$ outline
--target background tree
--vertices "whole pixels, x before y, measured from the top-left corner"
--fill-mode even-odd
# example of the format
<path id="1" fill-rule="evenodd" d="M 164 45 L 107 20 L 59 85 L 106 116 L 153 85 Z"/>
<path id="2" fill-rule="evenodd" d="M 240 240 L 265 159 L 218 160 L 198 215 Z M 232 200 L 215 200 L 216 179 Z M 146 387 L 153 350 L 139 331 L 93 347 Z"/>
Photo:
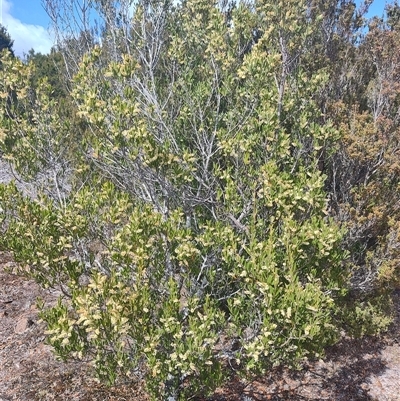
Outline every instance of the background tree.
<path id="1" fill-rule="evenodd" d="M 332 73 L 328 88 L 335 88 L 324 102 L 325 118 L 332 120 L 342 134 L 338 149 L 329 157 L 324 159 L 324 169 L 329 177 L 326 183 L 331 199 L 331 213 L 334 218 L 348 229 L 345 242 L 350 255 L 351 289 L 349 293 L 349 304 L 353 304 L 355 308 L 352 312 L 347 311 L 346 325 L 352 327 L 359 335 L 369 328 L 375 330 L 377 323 L 385 321 L 378 318 L 390 314 L 390 295 L 393 288 L 398 285 L 397 255 L 392 251 L 398 237 L 396 225 L 390 216 L 397 216 L 398 192 L 397 175 L 392 173 L 397 169 L 398 134 L 392 123 L 397 120 L 398 61 L 395 54 L 388 54 L 394 45 L 393 41 L 396 34 L 388 20 L 375 18 L 364 22 L 364 26 L 369 28 L 360 31 L 360 24 L 348 24 L 347 45 L 338 51 L 337 59 L 346 61 L 331 65 Z M 347 21 L 358 21 L 358 12 L 354 9 Z M 359 324 L 363 321 L 370 321 L 370 325 Z"/>
<path id="2" fill-rule="evenodd" d="M 32 48 L 26 56 L 26 62 L 33 64 L 35 68 L 31 84 L 33 88 L 38 86 L 41 80 L 46 79 L 52 88 L 52 97 L 59 100 L 64 99 L 68 96 L 68 89 L 66 79 L 66 74 L 64 60 L 62 54 L 53 48 L 49 54 L 36 53 Z"/>
<path id="3" fill-rule="evenodd" d="M 11 38 L 11 37 L 4 26 L 0 24 L 0 51 L 2 51 L 5 49 L 7 49 L 13 55 L 14 55 L 13 46 L 14 41 Z"/>

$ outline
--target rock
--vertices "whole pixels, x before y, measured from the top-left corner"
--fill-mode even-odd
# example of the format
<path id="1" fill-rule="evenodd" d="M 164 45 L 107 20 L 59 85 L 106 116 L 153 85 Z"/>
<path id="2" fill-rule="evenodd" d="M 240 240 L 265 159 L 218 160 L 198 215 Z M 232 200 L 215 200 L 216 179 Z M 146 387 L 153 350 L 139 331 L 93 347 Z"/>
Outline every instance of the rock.
<path id="1" fill-rule="evenodd" d="M 31 318 L 25 317 L 23 317 L 18 320 L 14 329 L 14 332 L 17 334 L 21 334 L 26 331 L 29 327 L 31 327 L 34 323 Z"/>

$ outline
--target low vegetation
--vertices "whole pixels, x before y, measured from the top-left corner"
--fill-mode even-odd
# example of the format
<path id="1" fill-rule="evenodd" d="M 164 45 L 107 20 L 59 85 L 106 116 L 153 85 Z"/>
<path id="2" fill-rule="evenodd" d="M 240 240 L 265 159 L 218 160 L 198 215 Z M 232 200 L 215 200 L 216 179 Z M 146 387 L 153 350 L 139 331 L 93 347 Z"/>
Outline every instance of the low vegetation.
<path id="1" fill-rule="evenodd" d="M 74 8 L 82 15 L 67 12 L 76 1 L 46 1 L 59 42 L 49 55 L 30 53 L 24 62 L 3 51 L 0 72 L 0 156 L 11 164 L 20 183 L 29 183 L 30 193 L 13 183 L 0 185 L 0 248 L 12 252 L 23 272 L 43 286 L 60 288 L 63 294 L 56 306 L 42 311 L 48 340 L 60 358 L 91 359 L 100 378 L 108 383 L 133 376 L 144 380 L 152 399 L 172 401 L 209 393 L 233 372 L 251 377 L 279 365 L 296 367 L 303 359 L 322 355 L 326 346 L 337 341 L 341 330 L 356 336 L 379 333 L 390 324 L 390 293 L 398 284 L 399 237 L 399 66 L 398 54 L 400 7 L 388 4 L 385 19 L 365 20 L 367 5 L 358 10 L 352 1 L 269 1 L 211 2 L 207 0 L 165 1 L 93 1 L 93 9 Z M 89 29 L 94 13 L 99 31 Z"/>

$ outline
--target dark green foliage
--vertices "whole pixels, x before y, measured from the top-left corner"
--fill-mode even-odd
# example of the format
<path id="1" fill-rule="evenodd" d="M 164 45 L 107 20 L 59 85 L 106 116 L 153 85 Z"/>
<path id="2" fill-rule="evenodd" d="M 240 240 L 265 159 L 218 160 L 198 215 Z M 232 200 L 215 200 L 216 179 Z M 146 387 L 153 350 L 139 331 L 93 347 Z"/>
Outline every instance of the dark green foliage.
<path id="1" fill-rule="evenodd" d="M 13 55 L 14 55 L 13 44 L 14 42 L 4 26 L 0 24 L 0 52 L 6 49 Z"/>
<path id="2" fill-rule="evenodd" d="M 52 49 L 50 53 L 45 55 L 37 53 L 31 48 L 26 57 L 26 62 L 31 63 L 36 67 L 31 78 L 32 79 L 31 84 L 33 88 L 37 87 L 40 80 L 46 79 L 52 88 L 52 92 L 51 97 L 55 99 L 60 100 L 66 97 L 68 92 L 66 77 L 66 71 L 64 61 L 62 54 L 54 49 Z"/>

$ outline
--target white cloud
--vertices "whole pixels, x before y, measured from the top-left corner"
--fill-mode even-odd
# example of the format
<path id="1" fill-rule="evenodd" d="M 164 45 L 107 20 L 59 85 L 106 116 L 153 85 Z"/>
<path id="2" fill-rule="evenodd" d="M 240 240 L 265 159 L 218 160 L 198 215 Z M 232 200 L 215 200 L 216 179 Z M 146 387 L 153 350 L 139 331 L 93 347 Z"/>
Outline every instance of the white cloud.
<path id="1" fill-rule="evenodd" d="M 11 15 L 12 3 L 6 0 L 0 0 L 1 4 L 1 23 L 7 30 L 14 42 L 13 48 L 16 55 L 21 57 L 31 49 L 33 48 L 36 52 L 45 54 L 49 52 L 54 42 L 46 28 L 39 25 L 26 24 L 15 18 Z"/>

